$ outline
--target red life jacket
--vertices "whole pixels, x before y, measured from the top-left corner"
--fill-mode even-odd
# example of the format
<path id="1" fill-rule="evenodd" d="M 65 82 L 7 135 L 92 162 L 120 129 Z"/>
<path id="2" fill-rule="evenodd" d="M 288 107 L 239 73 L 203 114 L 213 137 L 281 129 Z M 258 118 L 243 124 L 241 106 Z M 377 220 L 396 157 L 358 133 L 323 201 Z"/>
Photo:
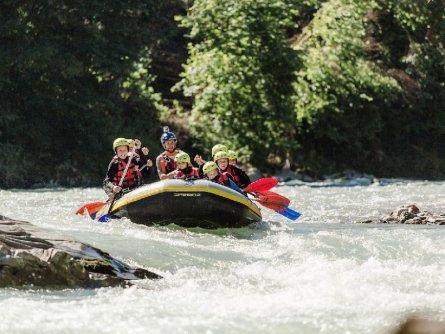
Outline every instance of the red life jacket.
<path id="1" fill-rule="evenodd" d="M 230 186 L 230 181 L 229 181 L 231 177 L 227 174 L 229 173 L 219 172 L 219 174 L 214 178 L 209 181 L 211 181 L 222 185 L 229 186 Z"/>
<path id="2" fill-rule="evenodd" d="M 234 169 L 232 165 L 228 165 L 228 166 L 225 172 L 226 173 L 230 174 L 232 177 L 234 182 L 239 186 L 240 184 L 240 177 L 237 172 L 235 168 Z"/>
<path id="3" fill-rule="evenodd" d="M 174 160 L 175 156 L 180 152 L 178 150 L 174 150 L 176 151 L 169 153 L 171 152 L 166 151 L 162 152 L 161 155 L 162 160 L 161 161 L 161 165 L 164 173 L 167 174 L 175 170 L 176 169 L 176 165 Z"/>
<path id="4" fill-rule="evenodd" d="M 140 172 L 137 165 L 136 166 L 132 159 L 123 182 L 122 188 L 131 188 L 139 186 L 141 173 Z M 113 185 L 118 185 L 121 179 L 125 169 L 127 165 L 128 157 L 124 160 L 117 158 L 117 173 L 113 177 L 112 181 Z"/>
<path id="5" fill-rule="evenodd" d="M 178 179 L 193 178 L 199 178 L 199 170 L 196 168 L 191 168 L 190 172 L 188 173 L 186 173 L 182 170 L 178 170 L 175 175 L 174 178 Z"/>

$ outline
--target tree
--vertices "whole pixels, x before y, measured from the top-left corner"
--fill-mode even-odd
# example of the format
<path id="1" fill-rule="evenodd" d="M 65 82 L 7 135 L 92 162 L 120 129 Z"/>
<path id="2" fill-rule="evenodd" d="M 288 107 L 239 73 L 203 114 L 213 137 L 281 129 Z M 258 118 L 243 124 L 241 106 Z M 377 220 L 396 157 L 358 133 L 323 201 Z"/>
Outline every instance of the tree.
<path id="1" fill-rule="evenodd" d="M 295 124 L 292 114 L 292 84 L 298 63 L 297 54 L 291 49 L 286 37 L 286 29 L 293 26 L 292 19 L 293 7 L 284 1 L 278 0 L 239 1 L 235 0 L 217 1 L 197 0 L 190 9 L 187 17 L 183 17 L 182 24 L 190 30 L 189 58 L 185 66 L 182 82 L 178 86 L 186 95 L 194 98 L 190 121 L 192 132 L 201 143 L 209 148 L 217 143 L 225 143 L 230 147 L 242 152 L 241 156 L 244 161 L 249 157 L 256 165 L 264 170 L 283 163 L 287 151 L 293 140 Z"/>
<path id="2" fill-rule="evenodd" d="M 106 149 L 117 134 L 131 136 L 137 126 L 136 113 L 126 114 L 134 108 L 133 102 L 138 101 L 139 117 L 154 119 L 160 97 L 149 88 L 153 79 L 148 70 L 140 70 L 140 63 L 148 63 L 150 49 L 162 37 L 165 23 L 161 14 L 164 2 L 137 0 L 110 3 L 96 0 L 86 1 L 74 1 L 70 0 L 50 1 L 2 1 L 0 5 L 0 18 L 2 23 L 0 61 L 0 139 L 0 186 L 17 186 L 30 185 L 38 181 L 56 180 L 66 184 L 78 184 L 85 180 L 85 176 L 102 174 L 111 152 Z"/>

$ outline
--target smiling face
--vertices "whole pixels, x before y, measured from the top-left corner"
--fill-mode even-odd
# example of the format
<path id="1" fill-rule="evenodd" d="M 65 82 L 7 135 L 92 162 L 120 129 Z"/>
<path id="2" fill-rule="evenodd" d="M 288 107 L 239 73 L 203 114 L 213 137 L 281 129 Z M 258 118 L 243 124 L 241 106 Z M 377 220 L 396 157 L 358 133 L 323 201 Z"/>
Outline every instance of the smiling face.
<path id="1" fill-rule="evenodd" d="M 116 153 L 119 158 L 121 159 L 125 159 L 127 157 L 128 153 L 128 146 L 118 146 L 116 149 Z"/>
<path id="2" fill-rule="evenodd" d="M 237 159 L 229 159 L 229 165 L 235 166 L 237 161 L 235 160 Z"/>
<path id="3" fill-rule="evenodd" d="M 169 152 L 173 152 L 175 150 L 176 146 L 176 141 L 172 139 L 168 140 L 163 144 L 164 149 Z"/>
<path id="4" fill-rule="evenodd" d="M 227 168 L 228 164 L 228 159 L 219 159 L 218 161 L 217 159 L 217 164 L 220 170 L 224 171 Z"/>
<path id="5" fill-rule="evenodd" d="M 211 170 L 211 171 L 207 173 L 207 177 L 210 179 L 212 179 L 216 177 L 218 173 L 218 170 L 216 169 L 215 169 Z"/>
<path id="6" fill-rule="evenodd" d="M 176 164 L 178 169 L 182 170 L 186 168 L 188 165 L 186 162 L 179 162 L 177 163 Z"/>

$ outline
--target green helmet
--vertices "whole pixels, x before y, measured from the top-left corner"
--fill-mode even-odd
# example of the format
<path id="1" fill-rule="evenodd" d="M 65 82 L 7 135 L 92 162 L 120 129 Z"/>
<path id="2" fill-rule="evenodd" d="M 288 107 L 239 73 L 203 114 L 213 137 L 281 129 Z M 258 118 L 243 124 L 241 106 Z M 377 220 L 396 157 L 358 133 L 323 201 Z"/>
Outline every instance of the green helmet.
<path id="1" fill-rule="evenodd" d="M 228 159 L 231 160 L 237 160 L 238 158 L 238 156 L 236 152 L 232 150 L 229 150 L 227 153 Z"/>
<path id="2" fill-rule="evenodd" d="M 221 159 L 228 159 L 228 155 L 226 151 L 219 151 L 221 152 L 217 152 L 214 156 L 214 162 L 215 162 Z"/>
<path id="3" fill-rule="evenodd" d="M 182 163 L 180 162 L 190 163 L 191 161 L 190 156 L 185 152 L 181 152 L 177 154 L 174 159 L 175 163 Z"/>
<path id="4" fill-rule="evenodd" d="M 130 144 L 128 140 L 124 138 L 118 138 L 114 140 L 113 145 L 113 150 L 116 151 L 116 148 L 120 146 L 130 146 Z"/>
<path id="5" fill-rule="evenodd" d="M 220 152 L 221 151 L 226 151 L 227 153 L 228 149 L 225 145 L 220 144 L 216 144 L 218 145 L 213 146 L 212 151 L 212 157 L 214 157 L 216 153 Z"/>
<path id="6" fill-rule="evenodd" d="M 135 142 L 133 139 L 127 139 L 129 148 L 132 149 L 134 148 Z"/>
<path id="7" fill-rule="evenodd" d="M 203 171 L 204 175 L 206 175 L 211 171 L 217 169 L 218 169 L 218 167 L 216 163 L 212 161 L 209 161 L 205 163 L 203 167 Z"/>

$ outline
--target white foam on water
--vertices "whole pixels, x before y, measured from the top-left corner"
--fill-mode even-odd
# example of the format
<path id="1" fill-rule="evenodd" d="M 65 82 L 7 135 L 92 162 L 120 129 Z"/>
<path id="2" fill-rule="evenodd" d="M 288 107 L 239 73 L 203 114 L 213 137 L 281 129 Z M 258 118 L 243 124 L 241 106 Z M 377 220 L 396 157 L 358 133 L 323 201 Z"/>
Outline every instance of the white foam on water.
<path id="1" fill-rule="evenodd" d="M 291 222 L 273 212 L 263 211 L 266 223 L 251 228 L 218 230 L 186 229 L 173 226 L 163 227 L 150 227 L 134 224 L 124 218 L 104 225 L 73 214 L 82 204 L 99 200 L 104 197 L 100 189 L 64 189 L 29 191 L 0 191 L 0 214 L 16 219 L 27 220 L 37 225 L 91 244 L 130 264 L 143 267 L 162 275 L 165 279 L 137 281 L 132 288 L 111 288 L 95 290 L 27 291 L 0 289 L 0 333 L 34 333 L 37 328 L 44 333 L 167 333 L 226 333 L 387 333 L 408 315 L 421 313 L 442 320 L 445 314 L 445 229 L 441 226 L 405 226 L 361 224 L 355 222 L 379 217 L 401 205 L 415 203 L 422 209 L 439 213 L 445 210 L 445 183 L 399 181 L 376 185 L 346 187 L 323 183 L 276 187 L 276 191 L 292 199 L 291 207 L 304 214 L 297 222 Z"/>

